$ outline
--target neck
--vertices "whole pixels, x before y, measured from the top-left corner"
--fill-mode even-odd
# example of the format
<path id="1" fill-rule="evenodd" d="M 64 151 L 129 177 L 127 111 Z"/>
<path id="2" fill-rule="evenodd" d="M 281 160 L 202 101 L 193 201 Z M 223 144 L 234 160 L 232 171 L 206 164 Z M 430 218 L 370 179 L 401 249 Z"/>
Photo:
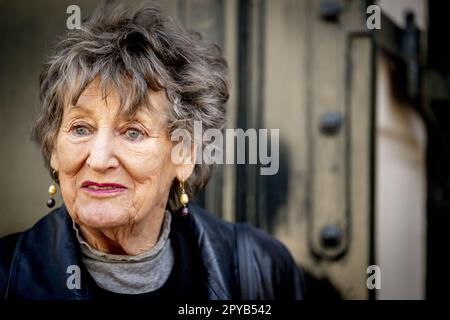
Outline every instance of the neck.
<path id="1" fill-rule="evenodd" d="M 152 249 L 157 242 L 162 229 L 165 213 L 165 209 L 161 208 L 157 208 L 157 212 L 153 212 L 140 221 L 131 221 L 128 225 L 118 227 L 101 229 L 93 228 L 84 225 L 80 225 L 80 230 L 85 241 L 92 247 L 100 251 L 111 254 L 132 255 L 136 255 Z"/>

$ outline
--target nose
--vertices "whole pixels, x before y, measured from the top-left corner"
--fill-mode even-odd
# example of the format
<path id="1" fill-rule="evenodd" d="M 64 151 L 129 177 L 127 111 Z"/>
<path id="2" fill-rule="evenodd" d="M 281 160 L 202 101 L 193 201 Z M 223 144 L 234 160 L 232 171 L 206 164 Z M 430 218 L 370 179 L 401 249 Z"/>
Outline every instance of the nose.
<path id="1" fill-rule="evenodd" d="M 114 141 L 114 134 L 107 128 L 99 128 L 94 136 L 91 141 L 90 146 L 89 155 L 86 161 L 87 166 L 93 170 L 100 172 L 104 172 L 109 169 L 113 168 L 117 168 L 119 166 L 119 162 L 115 154 Z"/>

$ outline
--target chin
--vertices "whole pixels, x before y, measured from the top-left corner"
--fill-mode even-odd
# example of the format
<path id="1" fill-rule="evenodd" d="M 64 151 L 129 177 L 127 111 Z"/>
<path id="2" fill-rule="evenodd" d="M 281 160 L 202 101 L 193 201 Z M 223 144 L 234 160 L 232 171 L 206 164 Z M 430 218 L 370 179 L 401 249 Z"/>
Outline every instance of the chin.
<path id="1" fill-rule="evenodd" d="M 99 229 L 106 228 L 112 228 L 124 226 L 129 225 L 130 221 L 130 213 L 128 213 L 126 209 L 122 208 L 115 208 L 111 206 L 96 206 L 88 205 L 80 208 L 75 212 L 76 219 L 79 223 L 88 227 Z"/>

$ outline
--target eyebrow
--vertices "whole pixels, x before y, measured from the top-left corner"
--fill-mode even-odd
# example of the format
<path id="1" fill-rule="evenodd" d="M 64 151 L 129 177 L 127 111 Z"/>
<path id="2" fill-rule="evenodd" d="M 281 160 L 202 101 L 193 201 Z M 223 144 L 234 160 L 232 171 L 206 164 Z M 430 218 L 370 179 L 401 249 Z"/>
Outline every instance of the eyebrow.
<path id="1" fill-rule="evenodd" d="M 149 129 L 154 130 L 163 130 L 167 128 L 168 120 L 167 118 L 162 119 L 161 123 L 149 110 L 142 109 L 138 111 L 133 115 L 129 116 L 125 110 L 116 115 L 118 121 L 132 121 L 136 120 L 141 123 Z M 74 105 L 70 105 L 67 111 L 67 116 L 69 119 L 75 116 L 76 117 L 78 111 L 80 116 L 83 116 L 83 113 L 89 117 L 91 117 L 96 113 L 91 109 L 79 104 Z M 72 111 L 76 114 L 71 115 Z"/>
<path id="2" fill-rule="evenodd" d="M 154 122 L 155 120 L 154 115 L 148 110 L 143 109 L 141 110 L 137 110 L 135 114 L 131 115 L 131 116 L 127 114 L 126 110 L 122 110 L 119 114 L 115 115 L 121 119 L 132 120 L 136 119 L 141 121 L 145 119 L 145 120 L 150 119 L 150 121 Z M 76 112 L 78 111 L 88 113 L 86 114 L 91 115 L 95 112 L 91 109 L 79 104 L 75 104 L 77 105 L 70 105 L 69 110 L 68 108 L 68 113 L 73 111 Z"/>
<path id="3" fill-rule="evenodd" d="M 73 105 L 69 106 L 68 112 L 72 111 L 76 111 L 80 110 L 89 114 L 92 114 L 93 112 L 92 110 L 81 105 L 77 104 L 78 105 Z"/>

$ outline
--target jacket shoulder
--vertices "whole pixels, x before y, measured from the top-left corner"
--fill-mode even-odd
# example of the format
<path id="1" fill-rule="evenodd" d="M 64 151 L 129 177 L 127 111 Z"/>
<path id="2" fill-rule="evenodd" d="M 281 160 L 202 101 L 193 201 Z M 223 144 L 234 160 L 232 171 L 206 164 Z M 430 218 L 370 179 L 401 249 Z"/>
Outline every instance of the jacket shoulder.
<path id="1" fill-rule="evenodd" d="M 193 206 L 195 210 L 195 217 L 202 222 L 202 229 L 209 231 L 214 235 L 214 239 L 217 240 L 220 238 L 225 239 L 231 243 L 235 241 L 236 231 L 237 227 L 244 226 L 247 233 L 250 246 L 253 250 L 267 255 L 278 261 L 287 262 L 285 261 L 290 261 L 291 257 L 290 253 L 286 246 L 277 239 L 270 235 L 266 232 L 247 223 L 239 223 L 226 221 L 213 215 L 200 206 Z M 233 243 L 232 249 L 236 248 Z"/>
<path id="2" fill-rule="evenodd" d="M 0 299 L 4 299 L 9 281 L 9 277 L 14 256 L 16 249 L 19 245 L 18 246 L 18 241 L 19 237 L 25 238 L 31 234 L 40 235 L 40 231 L 43 229 L 49 229 L 49 225 L 53 225 L 55 223 L 55 219 L 58 219 L 58 215 L 61 215 L 61 208 L 59 208 L 54 210 L 50 213 L 46 215 L 42 218 L 33 226 L 27 230 L 21 232 L 13 233 L 4 237 L 0 238 Z M 48 233 L 42 235 L 48 237 Z"/>
<path id="3" fill-rule="evenodd" d="M 273 262 L 278 262 L 280 267 L 284 265 L 290 266 L 293 261 L 290 251 L 287 248 L 282 242 L 273 236 L 264 231 L 253 226 L 249 225 L 248 228 L 249 235 L 249 239 L 253 245 L 254 249 L 257 253 L 266 255 L 271 257 Z"/>
<path id="4" fill-rule="evenodd" d="M 21 233 L 14 233 L 0 238 L 0 296 L 2 299 L 5 295 L 9 279 L 10 269 L 16 246 L 17 241 Z"/>
<path id="5" fill-rule="evenodd" d="M 67 277 L 66 270 L 69 265 L 80 265 L 76 249 L 76 245 L 73 240 L 74 235 L 70 232 L 72 224 L 64 205 L 47 214 L 29 229 L 19 234 L 18 238 L 14 239 L 14 236 L 0 240 L 0 299 L 61 299 L 79 299 L 81 292 L 67 290 L 66 283 Z"/>
<path id="6" fill-rule="evenodd" d="M 250 243 L 248 247 L 250 251 L 248 255 L 254 262 L 253 266 L 257 284 L 260 288 L 256 291 L 263 294 L 257 298 L 268 299 L 302 299 L 304 296 L 304 275 L 302 270 L 296 263 L 287 247 L 279 240 L 260 229 L 247 225 L 247 241 Z M 266 289 L 270 287 L 270 292 Z"/>
<path id="7" fill-rule="evenodd" d="M 302 299 L 304 295 L 304 281 L 303 272 L 296 264 L 286 246 L 278 240 L 264 231 L 247 224 L 228 222 L 214 216 L 199 206 L 192 206 L 194 219 L 197 226 L 194 230 L 199 239 L 200 246 L 205 248 L 204 252 L 208 253 L 206 261 L 218 261 L 216 269 L 219 274 L 227 274 L 232 270 L 236 273 L 238 290 L 242 298 L 249 299 Z M 206 244 L 204 240 L 208 238 L 212 241 Z M 215 267 L 214 263 L 208 267 Z M 231 275 L 228 280 L 235 277 Z M 214 252 L 213 256 L 210 251 Z"/>
<path id="8" fill-rule="evenodd" d="M 54 217 L 57 212 L 59 208 L 54 210 L 50 213 L 46 215 L 37 222 L 30 228 L 22 232 L 13 233 L 4 237 L 0 238 L 0 296 L 2 299 L 5 295 L 9 280 L 9 276 L 14 256 L 17 248 L 20 252 L 18 241 L 19 237 L 25 238 L 31 234 L 40 234 L 40 230 L 43 228 L 48 228 L 49 224 L 53 224 Z"/>
<path id="9" fill-rule="evenodd" d="M 193 210 L 193 218 L 196 232 L 199 238 L 204 238 L 204 235 L 210 236 L 214 241 L 216 245 L 221 245 L 230 249 L 233 250 L 234 242 L 233 244 L 234 232 L 234 223 L 224 220 L 210 213 L 203 208 L 195 204 L 190 205 L 190 209 Z"/>

